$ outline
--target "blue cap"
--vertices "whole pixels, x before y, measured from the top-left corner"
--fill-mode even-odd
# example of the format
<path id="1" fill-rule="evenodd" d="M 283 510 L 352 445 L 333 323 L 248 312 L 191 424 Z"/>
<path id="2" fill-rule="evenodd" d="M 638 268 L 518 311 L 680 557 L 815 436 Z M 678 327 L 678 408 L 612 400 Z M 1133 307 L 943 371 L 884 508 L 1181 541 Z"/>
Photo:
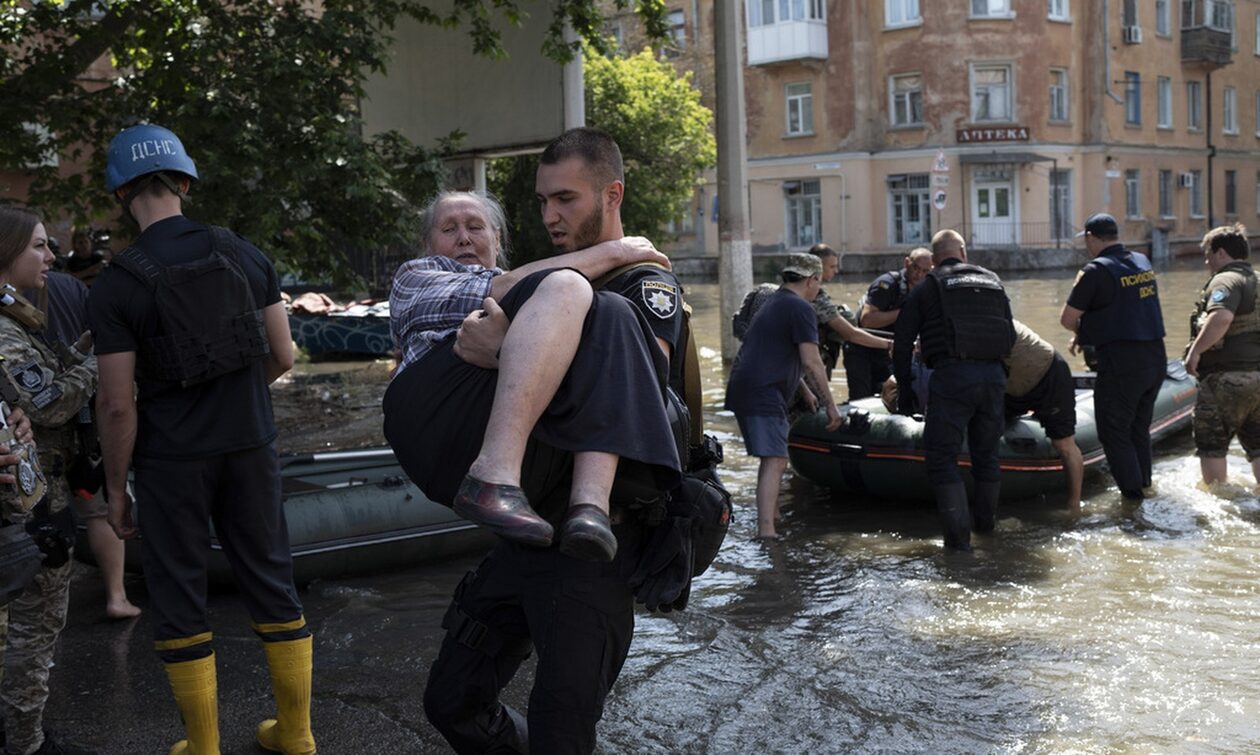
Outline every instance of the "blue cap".
<path id="1" fill-rule="evenodd" d="M 108 151 L 106 171 L 106 188 L 110 193 L 142 176 L 158 172 L 169 171 L 183 174 L 194 180 L 199 178 L 194 162 L 188 155 L 180 139 L 168 129 L 153 124 L 141 124 L 121 131 L 111 142 Z"/>

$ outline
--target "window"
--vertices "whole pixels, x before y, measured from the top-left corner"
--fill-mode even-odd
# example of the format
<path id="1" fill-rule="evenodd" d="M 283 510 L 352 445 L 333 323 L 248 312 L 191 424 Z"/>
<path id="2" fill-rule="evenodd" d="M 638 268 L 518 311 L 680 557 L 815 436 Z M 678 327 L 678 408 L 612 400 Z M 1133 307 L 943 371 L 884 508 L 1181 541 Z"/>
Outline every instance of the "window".
<path id="1" fill-rule="evenodd" d="M 891 27 L 921 23 L 919 0 L 885 0 L 885 27 Z"/>
<path id="2" fill-rule="evenodd" d="M 1172 197 L 1173 195 L 1173 172 L 1170 170 L 1159 170 L 1158 194 L 1159 212 L 1160 216 L 1166 218 L 1173 217 Z"/>
<path id="3" fill-rule="evenodd" d="M 1054 239 L 1070 239 L 1075 235 L 1076 229 L 1072 221 L 1071 212 L 1071 170 L 1064 169 L 1056 171 L 1052 170 L 1050 176 L 1051 183 L 1050 212 Z"/>
<path id="4" fill-rule="evenodd" d="M 618 50 L 622 49 L 624 45 L 624 34 L 622 24 L 620 20 L 615 20 L 610 23 L 607 34 L 612 37 L 614 46 Z"/>
<path id="5" fill-rule="evenodd" d="M 1190 172 L 1192 177 L 1192 184 L 1190 188 L 1190 214 L 1192 217 L 1199 218 L 1203 217 L 1203 203 L 1202 170 L 1194 170 Z"/>
<path id="6" fill-rule="evenodd" d="M 805 248 L 819 242 L 821 235 L 821 203 L 820 180 L 811 181 L 789 181 L 784 183 L 787 241 L 789 248 Z"/>
<path id="7" fill-rule="evenodd" d="M 1172 128 L 1173 124 L 1173 112 L 1171 99 L 1172 95 L 1172 90 L 1171 79 L 1167 77 L 1158 77 L 1157 82 L 1158 128 Z"/>
<path id="8" fill-rule="evenodd" d="M 767 25 L 771 25 L 775 23 L 775 0 L 749 0 L 748 4 L 749 22 L 749 27 L 757 27 Z"/>
<path id="9" fill-rule="evenodd" d="M 1189 130 L 1200 130 L 1202 127 L 1202 113 L 1201 82 L 1195 81 L 1186 81 L 1187 101 L 1187 126 Z"/>
<path id="10" fill-rule="evenodd" d="M 1048 0 L 1048 18 L 1055 20 L 1069 20 L 1069 5 L 1068 0 Z"/>
<path id="11" fill-rule="evenodd" d="M 891 102 L 890 109 L 893 127 L 922 125 L 922 89 L 921 76 L 917 74 L 891 76 L 890 84 Z"/>
<path id="12" fill-rule="evenodd" d="M 1234 32 L 1233 3 L 1226 0 L 1206 0 L 1204 24 L 1212 28 L 1223 31 Z"/>
<path id="13" fill-rule="evenodd" d="M 1141 218 L 1140 188 L 1140 174 L 1138 170 L 1125 170 L 1125 179 L 1126 216 L 1129 218 Z"/>
<path id="14" fill-rule="evenodd" d="M 1137 0 L 1124 0 L 1123 5 L 1123 20 L 1122 22 L 1124 26 L 1138 26 L 1139 24 L 1137 13 Z"/>
<path id="15" fill-rule="evenodd" d="M 1237 104 L 1237 93 L 1235 87 L 1225 87 L 1223 93 L 1223 117 L 1222 132 L 1226 134 L 1238 134 Z"/>
<path id="16" fill-rule="evenodd" d="M 971 0 L 971 17 L 1008 18 L 1012 17 L 1010 0 Z"/>
<path id="17" fill-rule="evenodd" d="M 1237 215 L 1237 172 L 1234 170 L 1224 170 L 1225 194 L 1225 214 L 1231 216 Z"/>
<path id="18" fill-rule="evenodd" d="M 787 135 L 801 135 L 813 133 L 812 108 L 812 85 L 809 82 L 786 84 Z"/>
<path id="19" fill-rule="evenodd" d="M 1049 92 L 1050 99 L 1049 106 L 1049 121 L 1055 121 L 1064 122 L 1069 120 L 1068 82 L 1068 72 L 1063 69 L 1051 69 Z"/>
<path id="20" fill-rule="evenodd" d="M 910 175 L 891 175 L 888 179 L 890 210 L 890 244 L 919 244 L 926 243 L 932 235 L 929 183 L 929 174 L 912 174 Z"/>
<path id="21" fill-rule="evenodd" d="M 972 120 L 977 122 L 990 121 L 1013 121 L 1012 70 L 1011 65 L 976 65 L 972 71 Z"/>
<path id="22" fill-rule="evenodd" d="M 684 10 L 673 10 L 668 13 L 669 33 L 672 46 L 680 50 L 686 47 L 687 43 L 687 35 Z"/>
<path id="23" fill-rule="evenodd" d="M 1257 138 L 1260 138 L 1260 90 L 1257 90 L 1255 94 L 1255 131 Z"/>
<path id="24" fill-rule="evenodd" d="M 750 27 L 762 26 L 793 21 L 813 20 L 818 21 L 826 20 L 822 0 L 777 0 L 750 0 L 748 4 L 748 23 Z"/>
<path id="25" fill-rule="evenodd" d="M 1260 170 L 1258 170 L 1256 176 L 1256 210 L 1258 215 L 1260 215 Z"/>
<path id="26" fill-rule="evenodd" d="M 1170 0 L 1156 0 L 1155 4 L 1156 30 L 1157 34 L 1166 36 L 1171 34 L 1171 11 L 1169 5 Z"/>
<path id="27" fill-rule="evenodd" d="M 1131 71 L 1125 71 L 1125 91 L 1124 98 L 1125 102 L 1126 124 L 1141 125 L 1141 104 L 1140 73 Z"/>
<path id="28" fill-rule="evenodd" d="M 1260 12 L 1257 12 L 1256 16 L 1255 33 L 1255 54 L 1260 56 Z"/>

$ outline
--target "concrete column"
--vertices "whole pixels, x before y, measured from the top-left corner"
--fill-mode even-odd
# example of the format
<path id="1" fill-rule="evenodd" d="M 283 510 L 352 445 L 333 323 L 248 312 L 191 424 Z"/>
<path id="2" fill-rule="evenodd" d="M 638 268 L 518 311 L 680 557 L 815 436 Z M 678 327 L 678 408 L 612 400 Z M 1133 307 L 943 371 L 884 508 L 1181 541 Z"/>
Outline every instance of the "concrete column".
<path id="1" fill-rule="evenodd" d="M 743 71 L 742 3 L 737 0 L 715 0 L 716 125 L 718 154 L 717 181 L 719 208 L 719 266 L 721 342 L 724 361 L 732 361 L 738 348 L 729 324 L 737 311 L 743 296 L 752 286 L 751 243 L 748 224 L 749 215 L 746 158 L 746 128 Z"/>
<path id="2" fill-rule="evenodd" d="M 564 130 L 585 126 L 584 72 L 582 52 L 579 50 L 571 61 L 563 66 L 562 77 L 562 84 L 564 103 Z M 566 27 L 565 34 L 565 42 L 573 42 L 578 38 L 571 28 Z"/>

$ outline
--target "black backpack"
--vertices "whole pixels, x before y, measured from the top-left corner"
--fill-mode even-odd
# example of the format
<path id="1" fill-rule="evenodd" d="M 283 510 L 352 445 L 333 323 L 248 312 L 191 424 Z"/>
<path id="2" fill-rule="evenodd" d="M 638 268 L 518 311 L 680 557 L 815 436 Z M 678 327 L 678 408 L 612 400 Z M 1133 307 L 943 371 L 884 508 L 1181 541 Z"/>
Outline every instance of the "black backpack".
<path id="1" fill-rule="evenodd" d="M 211 252 L 207 257 L 183 264 L 162 265 L 133 245 L 117 255 L 111 263 L 131 273 L 153 292 L 159 319 L 159 335 L 144 340 L 140 345 L 141 369 L 147 378 L 178 383 L 183 387 L 190 387 L 250 366 L 268 355 L 270 350 L 261 309 L 257 306 L 251 286 L 241 267 L 239 250 L 233 233 L 219 226 L 208 226 L 211 237 Z"/>

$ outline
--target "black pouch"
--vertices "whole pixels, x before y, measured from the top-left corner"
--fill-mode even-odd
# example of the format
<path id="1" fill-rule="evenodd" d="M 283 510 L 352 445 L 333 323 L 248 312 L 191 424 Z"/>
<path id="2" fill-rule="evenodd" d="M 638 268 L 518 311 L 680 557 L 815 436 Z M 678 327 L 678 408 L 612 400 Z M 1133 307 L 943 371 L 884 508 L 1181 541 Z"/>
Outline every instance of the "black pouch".
<path id="1" fill-rule="evenodd" d="M 0 607 L 5 606 L 20 595 L 31 582 L 39 571 L 43 556 L 23 524 L 7 524 L 0 527 Z"/>
<path id="2" fill-rule="evenodd" d="M 53 514 L 48 514 L 45 502 L 42 509 L 37 507 L 37 514 L 26 523 L 25 527 L 38 549 L 44 556 L 41 564 L 49 568 L 58 568 L 67 562 L 75 542 L 76 529 L 73 511 L 69 506 Z"/>

